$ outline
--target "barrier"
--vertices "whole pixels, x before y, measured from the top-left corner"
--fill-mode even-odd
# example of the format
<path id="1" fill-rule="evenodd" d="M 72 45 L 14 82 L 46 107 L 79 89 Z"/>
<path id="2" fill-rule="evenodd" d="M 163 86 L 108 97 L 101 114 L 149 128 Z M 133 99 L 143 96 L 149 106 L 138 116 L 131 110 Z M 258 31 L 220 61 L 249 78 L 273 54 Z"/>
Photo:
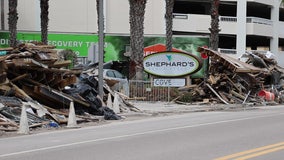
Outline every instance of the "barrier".
<path id="1" fill-rule="evenodd" d="M 81 127 L 77 125 L 77 122 L 75 112 L 74 103 L 72 100 L 70 103 L 69 113 L 67 125 L 67 128 L 79 128 Z"/>

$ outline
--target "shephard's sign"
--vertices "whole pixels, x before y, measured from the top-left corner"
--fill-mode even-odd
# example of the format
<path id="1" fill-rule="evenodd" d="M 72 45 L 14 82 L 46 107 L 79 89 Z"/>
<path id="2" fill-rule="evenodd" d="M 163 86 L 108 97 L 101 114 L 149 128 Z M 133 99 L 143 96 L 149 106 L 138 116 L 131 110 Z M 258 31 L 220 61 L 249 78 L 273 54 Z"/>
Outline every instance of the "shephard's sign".
<path id="1" fill-rule="evenodd" d="M 198 71 L 202 67 L 202 63 L 200 59 L 194 55 L 182 52 L 158 52 L 144 57 L 143 66 L 144 64 L 144 70 L 150 74 L 163 77 L 178 77 L 192 74 Z"/>

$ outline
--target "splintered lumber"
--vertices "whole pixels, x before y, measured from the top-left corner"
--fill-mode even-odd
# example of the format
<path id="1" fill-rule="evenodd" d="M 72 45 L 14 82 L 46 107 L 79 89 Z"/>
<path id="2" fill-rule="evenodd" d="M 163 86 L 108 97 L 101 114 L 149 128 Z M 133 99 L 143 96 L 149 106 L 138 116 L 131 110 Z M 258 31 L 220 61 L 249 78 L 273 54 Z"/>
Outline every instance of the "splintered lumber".
<path id="1" fill-rule="evenodd" d="M 13 91 L 11 87 L 12 86 L 10 86 L 7 84 L 1 84 L 0 87 L 0 93 L 4 96 L 5 96 L 12 91 Z"/>
<path id="2" fill-rule="evenodd" d="M 267 73 L 268 71 L 264 69 L 260 68 L 254 66 L 238 60 L 229 56 L 225 54 L 222 54 L 216 51 L 212 50 L 208 48 L 203 47 L 199 47 L 197 51 L 205 53 L 210 56 L 214 59 L 218 60 L 219 62 L 223 62 L 224 66 L 225 66 L 230 69 L 234 72 L 245 73 L 257 73 L 262 72 Z"/>
<path id="3" fill-rule="evenodd" d="M 11 47 L 7 47 L 9 48 L 0 48 L 0 51 L 12 51 L 14 49 Z"/>
<path id="4" fill-rule="evenodd" d="M 206 82 L 206 86 L 219 98 L 223 103 L 228 104 L 230 104 L 224 100 L 211 86 L 207 83 Z"/>
<path id="5" fill-rule="evenodd" d="M 6 72 L 2 72 L 1 74 L 0 72 L 0 84 L 5 82 L 7 78 L 7 73 Z"/>
<path id="6" fill-rule="evenodd" d="M 221 97 L 227 102 L 229 101 L 227 97 L 225 96 L 224 92 L 220 91 L 218 92 Z"/>
<path id="7" fill-rule="evenodd" d="M 11 132 L 12 131 L 17 131 L 19 129 L 15 127 L 12 127 L 4 128 L 0 126 L 0 130 L 3 131 Z"/>
<path id="8" fill-rule="evenodd" d="M 17 129 L 18 128 L 18 124 L 15 122 L 7 118 L 0 113 L 0 124 L 1 122 L 0 126 L 7 126 L 15 127 Z M 7 127 L 3 128 L 3 130 L 6 130 L 4 129 Z"/>
<path id="9" fill-rule="evenodd" d="M 0 61 L 0 74 L 6 71 L 7 69 L 7 65 L 6 67 L 5 61 Z"/>
<path id="10" fill-rule="evenodd" d="M 233 90 L 229 91 L 232 92 L 230 93 L 237 97 L 243 100 L 245 100 L 245 96 L 242 95 L 238 93 Z"/>
<path id="11" fill-rule="evenodd" d="M 242 100 L 236 97 L 231 94 L 224 92 L 222 93 L 231 100 L 229 101 L 233 103 L 238 103 L 239 104 L 243 102 Z"/>
<path id="12" fill-rule="evenodd" d="M 210 83 L 211 84 L 216 84 L 217 82 L 216 78 L 212 75 L 210 75 L 208 80 Z"/>
<path id="13" fill-rule="evenodd" d="M 67 60 L 63 61 L 57 61 L 52 64 L 49 65 L 49 67 L 58 68 L 66 67 L 70 65 L 72 63 L 71 60 Z"/>
<path id="14" fill-rule="evenodd" d="M 12 62 L 14 63 L 15 67 L 20 67 L 24 66 L 31 67 L 37 67 L 48 68 L 48 66 L 42 63 L 30 58 L 21 58 L 19 59 L 13 59 Z"/>
<path id="15" fill-rule="evenodd" d="M 32 100 L 32 98 L 21 89 L 16 85 L 11 82 L 10 83 L 15 90 L 16 92 L 16 96 L 18 96 L 18 97 L 28 101 Z"/>
<path id="16" fill-rule="evenodd" d="M 14 82 L 15 82 L 19 80 L 23 79 L 29 76 L 27 73 L 25 74 L 20 75 L 15 78 L 9 81 Z"/>

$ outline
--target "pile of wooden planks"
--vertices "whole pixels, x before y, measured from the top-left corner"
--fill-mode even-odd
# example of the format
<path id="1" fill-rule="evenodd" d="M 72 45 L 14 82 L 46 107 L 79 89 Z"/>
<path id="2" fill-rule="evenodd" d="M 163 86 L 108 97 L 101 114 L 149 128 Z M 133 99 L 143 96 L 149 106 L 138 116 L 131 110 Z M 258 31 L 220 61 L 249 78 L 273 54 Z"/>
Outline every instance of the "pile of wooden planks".
<path id="1" fill-rule="evenodd" d="M 97 84 L 97 81 L 95 77 L 87 77 L 88 81 L 81 80 L 80 75 L 83 70 L 73 70 L 67 68 L 73 61 L 64 59 L 60 53 L 56 50 L 54 46 L 37 44 L 38 43 L 28 43 L 24 44 L 20 44 L 17 48 L 11 48 L 1 49 L 1 53 L 7 53 L 0 56 L 0 130 L 7 131 L 13 131 L 18 129 L 19 125 L 20 114 L 23 106 L 27 106 L 28 119 L 30 128 L 33 127 L 46 127 L 55 122 L 59 125 L 66 125 L 68 119 L 70 103 L 73 101 L 77 119 L 80 122 L 98 121 L 103 117 L 111 119 L 117 119 L 121 118 L 105 106 L 102 100 L 103 98 L 98 97 L 97 91 L 97 86 L 93 86 L 92 84 Z"/>

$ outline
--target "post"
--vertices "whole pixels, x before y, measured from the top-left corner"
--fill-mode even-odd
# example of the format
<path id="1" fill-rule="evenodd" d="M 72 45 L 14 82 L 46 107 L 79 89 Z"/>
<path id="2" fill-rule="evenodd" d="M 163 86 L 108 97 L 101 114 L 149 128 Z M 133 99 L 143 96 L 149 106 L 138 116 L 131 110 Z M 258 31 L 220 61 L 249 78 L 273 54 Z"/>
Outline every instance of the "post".
<path id="1" fill-rule="evenodd" d="M 168 103 L 170 103 L 170 86 L 168 86 Z"/>
<path id="2" fill-rule="evenodd" d="M 103 91 L 103 72 L 104 54 L 104 25 L 103 8 L 103 0 L 99 0 L 99 6 L 97 7 L 99 11 L 98 12 L 99 16 L 98 14 L 99 19 L 98 23 L 99 27 L 99 45 L 99 71 L 98 76 L 99 80 L 98 84 L 99 83 L 98 87 L 99 91 L 99 95 L 102 99 L 104 94 Z"/>

